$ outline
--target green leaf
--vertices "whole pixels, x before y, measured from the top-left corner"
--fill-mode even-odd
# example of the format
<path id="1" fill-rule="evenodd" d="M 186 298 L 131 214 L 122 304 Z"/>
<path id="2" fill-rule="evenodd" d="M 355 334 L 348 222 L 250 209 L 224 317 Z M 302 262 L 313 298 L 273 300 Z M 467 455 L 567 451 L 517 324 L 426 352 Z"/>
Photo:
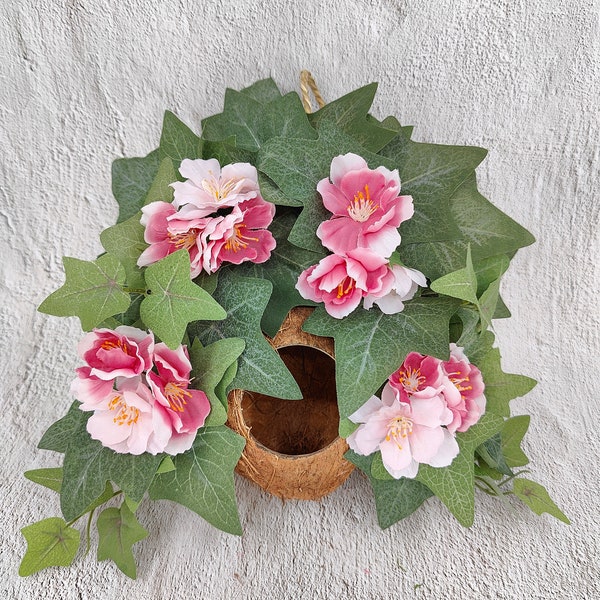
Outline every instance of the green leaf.
<path id="1" fill-rule="evenodd" d="M 178 180 L 178 175 L 171 158 L 165 157 L 160 163 L 157 173 L 148 192 L 144 201 L 144 206 L 156 201 L 161 201 L 169 203 L 173 201 L 174 195 L 174 191 L 170 184 Z"/>
<path id="2" fill-rule="evenodd" d="M 136 579 L 136 567 L 132 549 L 133 545 L 147 537 L 148 533 L 139 523 L 131 510 L 124 502 L 120 508 L 108 508 L 102 511 L 97 520 L 97 525 L 99 536 L 97 556 L 98 561 L 109 559 L 113 560 L 119 569 L 126 575 L 132 579 Z"/>
<path id="3" fill-rule="evenodd" d="M 224 319 L 226 315 L 225 310 L 202 288 L 190 281 L 190 264 L 189 255 L 186 250 L 180 250 L 149 266 L 145 273 L 146 283 L 150 293 L 141 303 L 140 314 L 143 321 L 161 340 L 171 348 L 176 348 L 180 343 L 185 333 L 187 324 L 200 319 Z"/>
<path id="4" fill-rule="evenodd" d="M 291 93 L 264 104 L 254 99 L 251 94 L 239 92 L 227 88 L 225 96 L 225 105 L 223 113 L 212 116 L 202 121 L 203 137 L 209 140 L 222 140 L 235 136 L 236 146 L 253 151 L 258 151 L 266 141 L 274 137 L 313 139 L 317 136 L 310 124 L 297 94 Z"/>
<path id="5" fill-rule="evenodd" d="M 530 419 L 530 415 L 519 415 L 506 420 L 503 427 L 502 434 L 502 453 L 508 466 L 511 467 L 518 467 L 527 465 L 530 461 L 521 448 L 522 441 L 529 427 Z"/>
<path id="6" fill-rule="evenodd" d="M 245 94 L 262 104 L 267 104 L 278 99 L 282 96 L 276 84 L 272 78 L 265 78 L 267 79 L 260 80 L 248 87 L 241 90 L 241 93 Z"/>
<path id="7" fill-rule="evenodd" d="M 88 331 L 109 317 L 127 310 L 130 304 L 130 295 L 122 291 L 121 287 L 125 282 L 125 270 L 118 260 L 107 253 L 93 262 L 67 257 L 63 258 L 66 280 L 64 285 L 44 300 L 38 309 L 41 312 L 57 316 L 76 316 L 80 319 L 83 330 Z"/>
<path id="8" fill-rule="evenodd" d="M 158 474 L 166 473 L 175 470 L 175 466 L 173 462 L 171 457 L 168 455 L 163 458 L 156 472 Z"/>
<path id="9" fill-rule="evenodd" d="M 393 479 L 382 480 L 374 478 L 371 473 L 373 456 L 361 456 L 350 450 L 343 456 L 352 463 L 369 477 L 373 490 L 375 498 L 378 521 L 381 528 L 385 529 L 411 514 L 426 500 L 434 494 L 423 484 L 413 479 L 402 478 L 397 480 Z"/>
<path id="10" fill-rule="evenodd" d="M 448 274 L 430 283 L 430 288 L 437 293 L 456 298 L 478 305 L 477 290 L 477 278 L 472 264 L 470 247 L 468 247 L 467 254 L 466 267 Z"/>
<path id="11" fill-rule="evenodd" d="M 262 197 L 267 201 L 277 205 L 285 206 L 298 207 L 302 207 L 302 202 L 288 197 L 283 192 L 272 180 L 263 173 L 259 172 L 258 177 L 259 185 Z"/>
<path id="12" fill-rule="evenodd" d="M 221 165 L 225 165 L 238 162 L 248 162 L 255 165 L 256 159 L 256 152 L 242 148 L 237 147 L 235 136 L 232 136 L 226 139 L 217 141 L 204 140 L 203 149 L 203 157 L 206 159 L 214 158 L 218 160 Z M 259 186 L 261 190 L 261 195 L 266 198 L 259 179 Z"/>
<path id="13" fill-rule="evenodd" d="M 498 304 L 499 296 L 500 279 L 497 279 L 490 284 L 488 288 L 484 291 L 479 300 L 478 305 L 481 318 L 482 326 L 484 330 L 490 326 Z"/>
<path id="14" fill-rule="evenodd" d="M 78 409 L 79 403 L 73 401 L 66 415 L 51 425 L 42 437 L 37 448 L 63 453 L 67 451 L 70 442 L 85 429 L 89 414 Z"/>
<path id="15" fill-rule="evenodd" d="M 500 473 L 509 476 L 513 475 L 513 472 L 507 464 L 503 455 L 502 444 L 502 438 L 500 433 L 498 433 L 481 445 L 477 447 L 476 452 L 488 465 Z"/>
<path id="16" fill-rule="evenodd" d="M 325 256 L 325 252 L 317 253 L 299 248 L 289 243 L 287 239 L 296 218 L 290 211 L 276 216 L 270 227 L 271 231 L 276 239 L 277 245 L 271 254 L 271 258 L 267 262 L 259 264 L 248 262 L 242 264 L 235 270 L 239 275 L 269 280 L 273 285 L 273 291 L 261 322 L 262 329 L 271 337 L 275 335 L 290 309 L 296 306 L 314 305 L 313 301 L 308 301 L 301 296 L 295 287 L 301 272 L 310 266 L 316 264 Z"/>
<path id="17" fill-rule="evenodd" d="M 238 361 L 236 361 L 230 365 L 225 372 L 221 380 L 215 388 L 215 393 L 225 408 L 227 408 L 228 400 L 228 393 L 233 387 L 232 382 L 234 381 L 237 374 L 238 366 Z"/>
<path id="18" fill-rule="evenodd" d="M 216 341 L 207 347 L 203 347 L 199 340 L 195 339 L 190 349 L 190 359 L 192 366 L 193 387 L 205 392 L 211 404 L 211 411 L 205 422 L 204 426 L 216 426 L 225 424 L 227 417 L 227 399 L 219 397 L 215 390 L 222 380 L 230 366 L 235 363 L 243 351 L 245 346 L 244 340 L 237 338 L 229 338 Z"/>
<path id="19" fill-rule="evenodd" d="M 382 458 L 381 452 L 378 452 L 373 455 L 373 459 L 371 467 L 371 474 L 375 479 L 384 480 L 389 480 L 394 479 L 390 473 L 388 472 L 383 463 Z"/>
<path id="20" fill-rule="evenodd" d="M 242 277 L 233 269 L 221 269 L 218 288 L 213 297 L 227 310 L 227 318 L 219 322 L 199 322 L 191 324 L 189 328 L 190 335 L 197 336 L 205 346 L 224 338 L 239 337 L 245 341 L 245 349 L 240 358 L 236 377 L 232 384 L 233 387 L 285 399 L 300 399 L 302 395 L 296 382 L 277 353 L 264 338 L 260 324 L 264 312 L 272 292 L 272 286 L 269 281 Z"/>
<path id="21" fill-rule="evenodd" d="M 80 532 L 74 528 L 69 527 L 63 519 L 55 517 L 46 519 L 23 528 L 21 531 L 27 542 L 27 551 L 19 567 L 19 575 L 25 577 L 50 566 L 69 566 L 73 561 L 79 547 L 80 539 Z"/>
<path id="22" fill-rule="evenodd" d="M 117 222 L 122 222 L 132 217 L 141 209 L 158 170 L 160 162 L 158 149 L 142 158 L 124 158 L 113 161 L 112 166 L 112 192 L 119 206 L 119 214 Z"/>
<path id="23" fill-rule="evenodd" d="M 568 518 L 551 499 L 547 491 L 542 485 L 524 478 L 519 478 L 514 480 L 513 491 L 535 514 L 540 515 L 545 512 L 565 523 L 569 525 L 570 521 Z"/>
<path id="24" fill-rule="evenodd" d="M 436 468 L 424 464 L 420 464 L 417 480 L 427 486 L 447 507 L 462 525 L 467 527 L 472 525 L 474 517 L 474 452 L 477 447 L 495 435 L 502 427 L 503 419 L 490 413 L 485 413 L 477 424 L 473 425 L 467 432 L 457 434 L 456 438 L 461 452 L 448 467 Z"/>
<path id="25" fill-rule="evenodd" d="M 233 472 L 245 445 L 245 439 L 226 427 L 220 426 L 200 430 L 190 451 L 172 457 L 177 470 L 168 473 L 157 475 L 150 489 L 151 500 L 168 499 L 183 505 L 198 514 L 212 525 L 228 533 L 241 534 L 241 527 L 238 516 L 235 495 Z"/>
<path id="26" fill-rule="evenodd" d="M 62 484 L 63 472 L 63 468 L 45 468 L 27 471 L 23 474 L 27 479 L 54 491 L 60 493 Z"/>
<path id="27" fill-rule="evenodd" d="M 129 287 L 144 289 L 145 285 L 144 277 L 141 268 L 137 266 L 137 262 L 140 256 L 147 246 L 144 237 L 145 228 L 141 225 L 140 220 L 141 214 L 137 212 L 134 216 L 103 231 L 100 235 L 100 240 L 104 249 L 118 260 L 125 269 L 126 277 L 126 281 Z"/>
<path id="28" fill-rule="evenodd" d="M 367 401 L 400 365 L 409 352 L 414 351 L 447 359 L 449 351 L 449 319 L 456 310 L 458 301 L 450 298 L 421 298 L 406 303 L 405 309 L 400 313 L 387 316 L 375 308 L 369 311 L 359 308 L 343 319 L 336 319 L 327 314 L 323 307 L 318 307 L 305 323 L 303 329 L 307 332 L 326 337 L 333 337 L 335 341 L 336 367 L 336 384 L 341 418 L 348 417 Z"/>
<path id="29" fill-rule="evenodd" d="M 500 353 L 497 348 L 492 348 L 477 365 L 481 371 L 485 385 L 485 394 L 487 402 L 486 410 L 504 417 L 510 417 L 509 401 L 513 399 L 524 395 L 530 391 L 536 384 L 535 380 L 525 376 L 505 373 L 502 370 Z"/>
<path id="30" fill-rule="evenodd" d="M 167 110 L 164 115 L 162 132 L 160 141 L 159 152 L 159 156 L 161 161 L 168 157 L 174 161 L 177 166 L 185 158 L 192 159 L 201 158 L 202 154 L 202 143 L 199 137 L 194 133 L 181 121 L 171 112 Z"/>
<path id="31" fill-rule="evenodd" d="M 482 260 L 475 266 L 475 270 L 477 279 L 477 297 L 480 297 L 489 287 L 492 283 L 501 278 L 508 268 L 510 261 L 508 255 L 502 254 L 497 256 L 493 256 Z"/>

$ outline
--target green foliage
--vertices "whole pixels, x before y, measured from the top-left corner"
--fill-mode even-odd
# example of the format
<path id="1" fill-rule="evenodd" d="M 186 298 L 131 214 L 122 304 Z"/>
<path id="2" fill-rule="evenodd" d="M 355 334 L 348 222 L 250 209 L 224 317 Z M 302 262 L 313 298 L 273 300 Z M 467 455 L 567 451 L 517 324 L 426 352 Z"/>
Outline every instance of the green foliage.
<path id="1" fill-rule="evenodd" d="M 450 273 L 430 283 L 430 288 L 437 293 L 464 300 L 471 303 L 478 305 L 477 289 L 477 278 L 472 264 L 470 246 L 467 248 L 467 254 L 466 267 Z"/>
<path id="2" fill-rule="evenodd" d="M 160 499 L 168 499 L 183 505 L 195 512 L 214 526 L 226 532 L 241 535 L 241 527 L 236 506 L 233 472 L 245 445 L 245 440 L 226 426 L 208 428 L 200 430 L 190 451 L 174 456 L 173 460 L 176 470 L 168 473 L 157 475 L 150 489 L 150 496 L 153 500 Z"/>
<path id="3" fill-rule="evenodd" d="M 506 420 L 503 427 L 501 437 L 502 455 L 504 456 L 506 463 L 509 467 L 518 467 L 527 465 L 530 461 L 521 448 L 521 444 L 525 434 L 529 428 L 530 420 L 530 415 L 519 415 Z"/>
<path id="4" fill-rule="evenodd" d="M 191 336 L 196 336 L 204 345 L 208 345 L 220 339 L 238 337 L 245 341 L 245 349 L 240 358 L 237 373 L 230 387 L 252 391 L 284 399 L 300 399 L 302 395 L 296 382 L 277 353 L 264 338 L 260 325 L 263 314 L 272 293 L 272 286 L 269 281 L 239 276 L 234 269 L 221 269 L 218 289 L 213 297 L 227 310 L 227 319 L 217 322 L 198 322 L 191 324 L 188 329 Z"/>
<path id="5" fill-rule="evenodd" d="M 422 297 L 406 303 L 405 309 L 399 314 L 385 315 L 375 308 L 369 311 L 358 309 L 343 319 L 336 319 L 327 314 L 323 307 L 318 307 L 305 323 L 302 329 L 316 335 L 334 338 L 336 358 L 336 385 L 341 418 L 348 417 L 364 404 L 368 399 L 400 365 L 409 352 L 414 351 L 447 359 L 449 351 L 449 319 L 456 310 L 458 302 L 450 298 L 426 298 Z"/>
<path id="6" fill-rule="evenodd" d="M 50 566 L 67 566 L 72 563 L 79 547 L 80 539 L 80 532 L 73 527 L 69 527 L 63 519 L 55 517 L 46 519 L 25 527 L 21 531 L 27 542 L 27 551 L 19 567 L 19 575 L 25 577 Z"/>
<path id="7" fill-rule="evenodd" d="M 524 478 L 519 478 L 514 480 L 513 491 L 535 514 L 540 515 L 544 512 L 569 525 L 570 521 L 568 518 L 551 499 L 547 491 L 542 485 Z"/>
<path id="8" fill-rule="evenodd" d="M 132 579 L 136 579 L 136 566 L 131 546 L 147 537 L 148 533 L 139 523 L 132 512 L 124 502 L 120 508 L 107 508 L 98 516 L 97 525 L 99 537 L 97 555 L 98 562 L 108 559 L 113 560 L 119 569 L 126 575 Z"/>
<path id="9" fill-rule="evenodd" d="M 245 94 L 261 104 L 267 104 L 270 102 L 278 99 L 282 96 L 276 84 L 272 78 L 265 78 L 267 79 L 260 80 L 242 90 L 241 93 Z"/>
<path id="10" fill-rule="evenodd" d="M 63 472 L 63 468 L 44 468 L 24 472 L 24 476 L 31 481 L 48 488 L 56 492 L 60 493 L 62 484 Z"/>
<path id="11" fill-rule="evenodd" d="M 202 142 L 199 137 L 195 134 L 181 121 L 171 112 L 167 110 L 164 115 L 162 132 L 158 151 L 161 162 L 168 157 L 178 165 L 185 158 L 192 159 L 201 158 L 202 154 Z"/>
<path id="12" fill-rule="evenodd" d="M 172 202 L 174 197 L 174 189 L 169 185 L 178 180 L 178 174 L 171 158 L 165 157 L 160 163 L 158 170 L 144 201 L 144 206 L 156 201 Z"/>
<path id="13" fill-rule="evenodd" d="M 127 310 L 130 304 L 130 295 L 122 291 L 121 287 L 125 281 L 125 270 L 116 258 L 107 254 L 92 262 L 67 257 L 63 258 L 66 280 L 62 287 L 57 290 L 44 300 L 37 310 L 41 312 L 57 316 L 76 316 L 80 319 L 83 330 L 88 331 L 109 317 Z"/>
<path id="14" fill-rule="evenodd" d="M 179 250 L 147 268 L 145 274 L 146 283 L 150 294 L 141 302 L 140 315 L 146 326 L 150 329 L 166 344 L 171 348 L 175 348 L 181 343 L 188 323 L 202 319 L 224 319 L 226 314 L 222 307 L 201 287 L 190 281 L 190 264 L 189 255 L 186 250 Z"/>
<path id="15" fill-rule="evenodd" d="M 478 447 L 476 451 L 479 456 L 484 460 L 487 465 L 501 474 L 509 476 L 514 474 L 508 465 L 503 454 L 502 441 L 502 437 L 500 433 L 498 433 Z"/>

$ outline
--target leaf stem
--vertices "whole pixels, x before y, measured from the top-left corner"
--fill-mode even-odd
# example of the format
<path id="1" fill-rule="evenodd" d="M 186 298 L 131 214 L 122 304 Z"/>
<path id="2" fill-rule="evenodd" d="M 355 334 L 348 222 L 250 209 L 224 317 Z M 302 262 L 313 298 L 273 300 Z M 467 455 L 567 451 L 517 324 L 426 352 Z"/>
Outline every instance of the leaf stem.
<path id="1" fill-rule="evenodd" d="M 148 290 L 146 289 L 132 288 L 125 286 L 121 288 L 123 292 L 133 294 L 137 294 L 147 296 L 148 294 Z"/>

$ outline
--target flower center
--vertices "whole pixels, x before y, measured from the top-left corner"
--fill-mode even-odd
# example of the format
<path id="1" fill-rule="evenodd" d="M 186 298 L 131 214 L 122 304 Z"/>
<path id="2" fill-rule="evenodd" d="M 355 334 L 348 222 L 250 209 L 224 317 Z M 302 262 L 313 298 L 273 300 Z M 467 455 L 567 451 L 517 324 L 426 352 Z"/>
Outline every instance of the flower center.
<path id="1" fill-rule="evenodd" d="M 164 392 L 166 398 L 169 403 L 170 408 L 175 411 L 180 412 L 184 412 L 184 407 L 187 403 L 186 398 L 191 398 L 192 394 L 185 388 L 183 383 L 168 382 L 165 387 Z"/>
<path id="2" fill-rule="evenodd" d="M 234 225 L 234 233 L 229 237 L 225 244 L 225 249 L 229 251 L 237 252 L 241 249 L 244 249 L 248 247 L 248 242 L 252 241 L 257 242 L 260 240 L 256 237 L 244 236 L 241 230 L 247 226 L 243 223 Z"/>
<path id="3" fill-rule="evenodd" d="M 463 383 L 470 383 L 470 378 L 466 375 L 459 369 L 459 370 L 449 373 L 448 372 L 448 377 L 450 380 L 461 394 L 461 396 L 464 396 L 463 392 L 468 391 L 474 388 L 470 385 L 463 386 Z"/>
<path id="4" fill-rule="evenodd" d="M 422 376 L 419 369 L 413 369 L 409 367 L 408 369 L 400 371 L 399 376 L 399 382 L 404 388 L 408 393 L 413 393 L 417 391 L 425 381 L 426 377 Z"/>
<path id="5" fill-rule="evenodd" d="M 355 280 L 348 276 L 347 276 L 337 285 L 337 298 L 339 299 L 348 294 L 355 288 Z"/>
<path id="6" fill-rule="evenodd" d="M 202 180 L 202 187 L 206 192 L 214 197 L 218 203 L 227 199 L 228 195 L 232 193 L 240 182 L 241 178 L 234 178 L 221 182 L 221 180 L 217 181 L 213 175 L 212 179 L 206 179 Z"/>
<path id="7" fill-rule="evenodd" d="M 400 451 L 401 450 L 403 441 L 407 436 L 412 434 L 413 428 L 413 421 L 409 418 L 402 416 L 397 416 L 388 423 L 388 432 L 386 436 L 386 441 L 394 441 Z"/>
<path id="8" fill-rule="evenodd" d="M 125 425 L 130 426 L 137 423 L 140 413 L 140 411 L 135 407 L 127 405 L 122 396 L 117 395 L 109 402 L 108 407 L 112 412 L 113 410 L 117 411 L 116 415 L 113 419 L 114 423 L 120 426 Z"/>
<path id="9" fill-rule="evenodd" d="M 125 355 L 130 355 L 130 349 L 127 343 L 121 339 L 116 340 L 107 340 L 103 341 L 101 345 L 101 349 L 109 351 L 115 349 L 120 349 Z"/>
<path id="10" fill-rule="evenodd" d="M 193 228 L 188 231 L 180 234 L 176 234 L 168 233 L 169 242 L 175 246 L 178 250 L 184 248 L 188 250 L 195 245 L 199 232 L 198 228 Z"/>
<path id="11" fill-rule="evenodd" d="M 366 222 L 372 214 L 379 208 L 378 205 L 374 204 L 371 199 L 368 185 L 365 185 L 364 189 L 364 193 L 361 191 L 357 192 L 347 208 L 349 216 L 356 222 Z"/>

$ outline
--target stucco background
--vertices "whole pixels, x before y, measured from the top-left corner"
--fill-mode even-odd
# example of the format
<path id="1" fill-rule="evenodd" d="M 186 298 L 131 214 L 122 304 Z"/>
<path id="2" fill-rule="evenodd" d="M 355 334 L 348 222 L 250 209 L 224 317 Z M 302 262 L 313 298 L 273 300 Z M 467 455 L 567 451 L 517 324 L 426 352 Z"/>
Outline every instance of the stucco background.
<path id="1" fill-rule="evenodd" d="M 0 47 L 0 294 L 2 381 L 0 528 L 0 597 L 9 599 L 178 598 L 466 598 L 600 598 L 598 501 L 597 496 L 600 343 L 598 214 L 600 58 L 600 3 L 587 0 L 449 0 L 221 1 L 67 0 L 1 0 Z M 570 527 L 513 503 L 511 509 L 479 493 L 474 527 L 464 530 L 435 498 L 411 517 L 384 532 L 379 530 L 368 482 L 356 472 L 340 490 L 320 502 L 279 502 L 238 477 L 237 491 L 244 536 L 240 539 L 219 532 L 182 507 L 165 502 L 143 504 L 138 515 L 151 535 L 136 546 L 139 580 L 128 581 L 111 562 L 96 563 L 93 551 L 69 569 L 50 569 L 24 580 L 16 574 L 25 546 L 19 527 L 59 512 L 56 495 L 23 479 L 22 470 L 58 464 L 58 457 L 35 448 L 44 430 L 66 411 L 80 330 L 77 319 L 60 319 L 36 313 L 36 305 L 63 282 L 62 255 L 92 260 L 101 250 L 98 233 L 114 222 L 118 209 L 111 196 L 110 163 L 117 157 L 143 155 L 157 145 L 163 109 L 169 108 L 198 131 L 200 119 L 221 110 L 225 87 L 241 88 L 270 74 L 285 92 L 297 89 L 300 69 L 311 69 L 326 99 L 333 99 L 373 80 L 381 83 L 373 111 L 376 116 L 396 115 L 405 124 L 414 124 L 416 140 L 488 147 L 489 155 L 477 172 L 483 194 L 533 232 L 539 242 L 517 254 L 501 290 L 514 317 L 495 324 L 506 370 L 536 377 L 540 385 L 526 397 L 512 402 L 513 412 L 534 415 L 526 443 L 535 479 L 544 484 L 573 522 Z"/>

